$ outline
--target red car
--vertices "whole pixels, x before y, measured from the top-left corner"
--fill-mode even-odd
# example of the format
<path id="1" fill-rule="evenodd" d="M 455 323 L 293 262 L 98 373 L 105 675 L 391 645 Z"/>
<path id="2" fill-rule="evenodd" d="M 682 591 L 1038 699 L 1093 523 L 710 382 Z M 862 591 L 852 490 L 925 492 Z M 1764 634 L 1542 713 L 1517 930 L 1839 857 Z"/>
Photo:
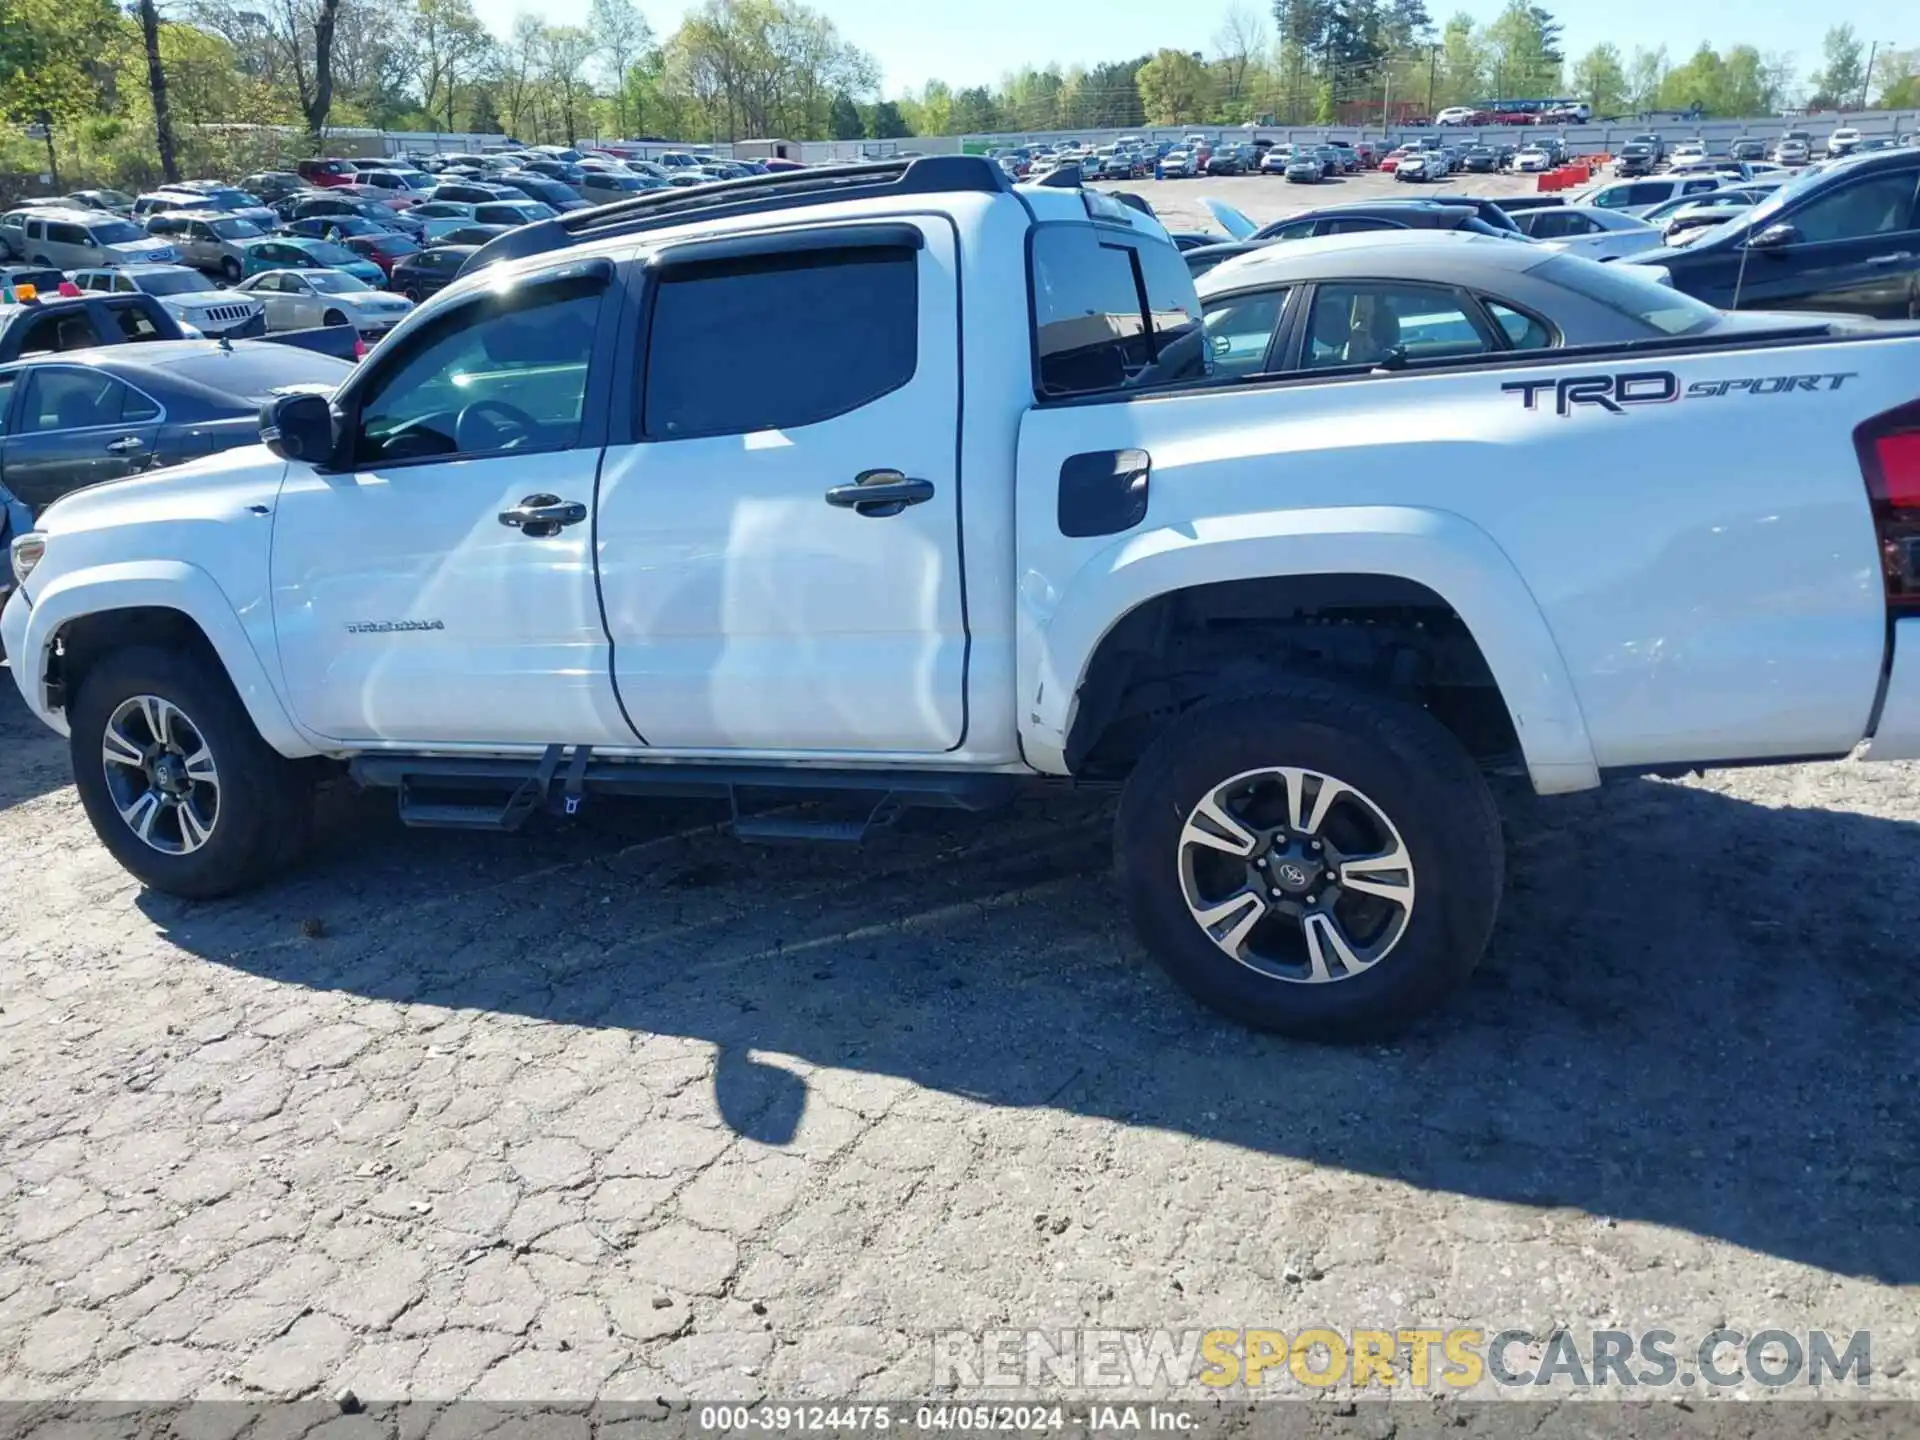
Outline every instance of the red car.
<path id="1" fill-rule="evenodd" d="M 395 233 L 347 237 L 341 242 L 355 254 L 374 263 L 391 279 L 395 265 L 409 256 L 419 253 L 423 247 L 411 238 Z"/>
<path id="2" fill-rule="evenodd" d="M 335 158 L 313 158 L 298 162 L 296 169 L 298 175 L 312 185 L 325 188 L 344 186 L 355 183 L 358 173 L 356 167 L 347 160 Z"/>

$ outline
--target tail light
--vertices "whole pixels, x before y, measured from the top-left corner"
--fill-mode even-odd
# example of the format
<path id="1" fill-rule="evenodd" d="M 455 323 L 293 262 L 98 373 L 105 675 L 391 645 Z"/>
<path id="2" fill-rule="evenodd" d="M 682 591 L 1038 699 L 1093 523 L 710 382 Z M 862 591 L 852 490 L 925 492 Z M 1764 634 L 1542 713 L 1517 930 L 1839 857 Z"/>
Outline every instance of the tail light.
<path id="1" fill-rule="evenodd" d="M 363 340 L 356 338 L 354 342 L 354 353 L 356 360 L 363 359 L 368 352 L 368 348 Z"/>
<path id="2" fill-rule="evenodd" d="M 1893 615 L 1920 615 L 1920 402 L 1874 418 L 1856 430 L 1855 440 L 1873 511 L 1875 528 L 1881 551 L 1888 606 Z"/>

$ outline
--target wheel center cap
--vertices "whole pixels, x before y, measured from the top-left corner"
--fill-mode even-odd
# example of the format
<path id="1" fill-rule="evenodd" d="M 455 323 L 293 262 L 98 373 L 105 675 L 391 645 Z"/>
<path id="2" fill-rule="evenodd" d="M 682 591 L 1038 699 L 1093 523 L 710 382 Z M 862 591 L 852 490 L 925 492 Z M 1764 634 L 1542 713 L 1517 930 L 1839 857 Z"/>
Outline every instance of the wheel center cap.
<path id="1" fill-rule="evenodd" d="M 154 762 L 153 771 L 154 782 L 160 788 L 171 794 L 182 794 L 190 787 L 182 760 L 178 756 L 167 754 L 160 757 Z"/>
<path id="2" fill-rule="evenodd" d="M 1277 884 L 1289 892 L 1302 892 L 1309 888 L 1316 872 L 1298 860 L 1286 859 L 1273 864 L 1270 872 Z"/>

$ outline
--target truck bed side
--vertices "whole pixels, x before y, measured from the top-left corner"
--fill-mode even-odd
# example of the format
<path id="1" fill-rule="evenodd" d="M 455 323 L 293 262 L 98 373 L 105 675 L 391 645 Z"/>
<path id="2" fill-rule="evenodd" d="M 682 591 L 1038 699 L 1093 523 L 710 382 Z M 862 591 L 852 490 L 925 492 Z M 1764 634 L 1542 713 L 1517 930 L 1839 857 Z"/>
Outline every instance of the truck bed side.
<path id="1" fill-rule="evenodd" d="M 1304 380 L 1039 406 L 1023 422 L 1019 460 L 1022 555 L 1020 698 L 1032 754 L 1065 748 L 1078 694 L 1100 641 L 1127 612 L 1157 594 L 1245 578 L 1357 572 L 1400 575 L 1429 589 L 1466 621 L 1499 689 L 1536 784 L 1544 791 L 1595 783 L 1597 769 L 1846 753 L 1869 732 L 1888 659 L 1890 632 L 1874 526 L 1852 433 L 1864 420 L 1915 399 L 1920 336 L 1674 351 L 1622 360 L 1579 356 L 1535 364 Z M 1059 475 L 1068 456 L 1123 448 L 1151 456 L 1146 518 L 1121 534 L 1062 535 Z"/>

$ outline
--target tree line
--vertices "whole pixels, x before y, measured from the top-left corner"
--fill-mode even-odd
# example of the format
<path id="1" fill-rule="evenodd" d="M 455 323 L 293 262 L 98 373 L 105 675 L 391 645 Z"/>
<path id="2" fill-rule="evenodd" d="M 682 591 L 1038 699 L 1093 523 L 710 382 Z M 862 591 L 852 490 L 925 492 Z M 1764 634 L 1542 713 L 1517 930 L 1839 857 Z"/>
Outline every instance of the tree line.
<path id="1" fill-rule="evenodd" d="M 1202 50 L 1167 50 L 1083 66 L 1022 66 L 991 86 L 930 82 L 911 93 L 882 99 L 876 61 L 800 0 L 701 0 L 670 35 L 657 36 L 632 0 L 592 0 L 584 25 L 559 25 L 522 13 L 505 36 L 489 32 L 468 0 L 134 0 L 130 13 L 109 0 L 5 0 L 0 9 L 0 173 L 64 165 L 68 179 L 135 186 L 183 174 L 234 173 L 309 153 L 329 127 L 507 133 L 528 144 L 612 135 L 716 142 L 755 137 L 856 139 L 1192 124 L 1379 122 L 1506 98 L 1577 98 L 1603 116 L 1685 111 L 1709 116 L 1767 113 L 1796 98 L 1823 109 L 1920 106 L 1920 51 L 1868 46 L 1846 25 L 1827 32 L 1819 66 L 1800 81 L 1791 56 L 1705 45 L 1676 63 L 1663 48 L 1622 50 L 1608 42 L 1570 59 L 1554 14 L 1532 0 L 1514 0 L 1485 24 L 1463 13 L 1436 24 L 1422 0 L 1274 0 L 1265 12 L 1235 0 Z"/>

